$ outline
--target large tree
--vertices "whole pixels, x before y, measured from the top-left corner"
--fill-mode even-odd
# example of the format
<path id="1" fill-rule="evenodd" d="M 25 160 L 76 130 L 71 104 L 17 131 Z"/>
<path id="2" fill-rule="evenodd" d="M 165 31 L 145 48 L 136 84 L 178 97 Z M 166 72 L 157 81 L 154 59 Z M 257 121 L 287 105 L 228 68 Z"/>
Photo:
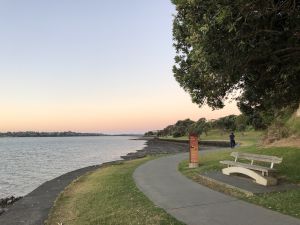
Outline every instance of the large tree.
<path id="1" fill-rule="evenodd" d="M 172 0 L 172 2 L 176 7 L 177 12 L 174 18 L 173 29 L 174 43 L 177 53 L 173 70 L 175 78 L 180 84 L 191 96 L 194 102 L 201 106 L 206 103 L 214 109 L 223 108 L 225 100 L 229 97 L 235 96 L 242 111 L 248 114 L 274 112 L 288 106 L 296 107 L 300 100 L 300 0 L 294 0 Z M 236 91 L 239 95 L 233 95 Z"/>

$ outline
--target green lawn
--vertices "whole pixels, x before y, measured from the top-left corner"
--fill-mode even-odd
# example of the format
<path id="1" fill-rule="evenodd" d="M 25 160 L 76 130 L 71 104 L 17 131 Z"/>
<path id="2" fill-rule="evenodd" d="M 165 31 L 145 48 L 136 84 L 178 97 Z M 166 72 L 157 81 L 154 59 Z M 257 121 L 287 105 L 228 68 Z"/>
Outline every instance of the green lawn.
<path id="1" fill-rule="evenodd" d="M 187 160 L 180 163 L 179 169 L 183 174 L 197 182 L 208 186 L 217 190 L 234 196 L 259 205 L 290 215 L 300 218 L 300 190 L 292 190 L 284 192 L 259 195 L 249 197 L 239 191 L 218 186 L 218 187 L 211 183 L 202 180 L 198 175 L 207 171 L 219 171 L 223 168 L 219 161 L 226 159 L 232 159 L 230 156 L 230 150 L 226 151 L 223 151 L 211 153 L 204 155 L 200 155 L 200 167 L 195 169 L 189 169 Z M 234 151 L 240 151 L 259 154 L 272 155 L 283 157 L 283 161 L 280 165 L 276 165 L 278 172 L 278 176 L 281 181 L 286 182 L 295 183 L 300 185 L 300 145 L 299 148 L 278 147 L 264 148 L 261 144 L 261 140 L 264 132 L 251 131 L 246 132 L 235 132 L 236 140 L 237 143 L 241 143 L 241 147 L 234 149 Z M 219 130 L 210 130 L 207 135 L 203 134 L 200 137 L 200 145 L 202 140 L 228 140 L 229 132 L 225 133 Z M 187 140 L 189 137 L 181 137 L 176 139 Z M 173 137 L 164 137 L 164 139 L 174 139 Z M 299 125 L 293 122 L 294 126 Z"/>
<path id="2" fill-rule="evenodd" d="M 126 224 L 135 225 L 139 224 L 156 225 L 160 224 L 165 225 L 180 225 L 182 224 L 168 214 L 163 210 L 157 207 L 142 193 L 138 190 L 132 177 L 135 168 L 154 157 L 147 157 L 147 158 L 126 162 L 122 164 L 109 166 L 96 170 L 96 171 L 81 177 L 68 186 L 61 194 L 58 198 L 48 218 L 47 225 L 56 225 L 60 224 L 69 225 L 122 225 Z"/>
<path id="3" fill-rule="evenodd" d="M 234 190 L 227 190 L 223 188 L 214 188 L 220 191 L 230 194 L 256 204 L 293 216 L 300 218 L 300 189 L 287 191 L 278 193 L 272 193 L 260 195 L 256 195 L 252 197 L 248 197 L 244 194 L 238 192 L 234 192 Z M 283 157 L 283 162 L 277 166 L 279 178 L 284 182 L 300 184 L 300 148 L 293 148 L 279 147 L 265 148 L 253 146 L 248 146 L 237 148 L 233 151 L 240 151 L 261 154 L 278 156 Z M 189 169 L 187 159 L 179 164 L 179 169 L 183 174 L 197 182 L 204 183 L 199 178 L 198 174 L 208 171 L 218 170 L 219 171 L 223 168 L 219 161 L 225 159 L 230 159 L 230 151 L 215 152 L 203 155 L 200 154 L 200 167 L 195 169 Z"/>
<path id="4" fill-rule="evenodd" d="M 237 143 L 241 143 L 243 145 L 252 145 L 258 143 L 259 139 L 260 140 L 263 133 L 264 132 L 254 131 L 248 131 L 246 132 L 235 132 L 236 141 Z M 217 140 L 221 141 L 222 140 L 229 141 L 229 136 L 230 132 L 223 132 L 219 130 L 210 130 L 207 134 L 207 135 L 203 133 L 200 137 L 200 143 L 202 139 L 203 140 Z M 167 136 L 163 137 L 160 137 L 160 139 L 175 140 L 188 140 L 188 137 L 186 136 L 175 138 L 174 138 L 171 136 Z"/>
<path id="5" fill-rule="evenodd" d="M 234 132 L 236 141 L 237 143 L 241 143 L 243 145 L 250 145 L 258 143 L 262 136 L 263 132 L 257 131 L 248 131 L 246 132 Z M 210 130 L 207 135 L 203 134 L 200 136 L 200 140 L 224 140 L 229 141 L 229 138 L 230 132 L 225 132 L 225 133 L 218 130 Z"/>

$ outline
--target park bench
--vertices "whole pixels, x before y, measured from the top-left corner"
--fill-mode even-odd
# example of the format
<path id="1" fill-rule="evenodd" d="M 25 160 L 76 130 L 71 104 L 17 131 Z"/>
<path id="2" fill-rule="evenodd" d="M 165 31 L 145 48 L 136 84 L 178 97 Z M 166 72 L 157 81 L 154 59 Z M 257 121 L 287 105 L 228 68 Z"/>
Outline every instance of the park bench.
<path id="1" fill-rule="evenodd" d="M 224 161 L 220 161 L 221 164 L 227 165 L 227 168 L 222 168 L 222 173 L 226 175 L 235 174 L 243 174 L 254 179 L 256 183 L 266 186 L 273 185 L 277 185 L 277 178 L 268 175 L 275 173 L 274 164 L 279 164 L 282 162 L 282 158 L 274 156 L 255 154 L 236 152 L 232 152 L 230 155 L 236 159 L 233 161 L 226 160 Z M 269 167 L 262 165 L 254 165 L 254 162 L 266 163 L 270 163 Z"/>

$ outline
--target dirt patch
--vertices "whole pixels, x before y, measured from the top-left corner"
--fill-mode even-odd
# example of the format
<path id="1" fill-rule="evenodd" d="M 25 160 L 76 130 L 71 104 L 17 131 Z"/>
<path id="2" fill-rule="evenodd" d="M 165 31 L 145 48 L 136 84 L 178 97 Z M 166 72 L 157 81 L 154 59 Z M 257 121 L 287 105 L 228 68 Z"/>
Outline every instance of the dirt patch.
<path id="1" fill-rule="evenodd" d="M 266 145 L 266 147 L 296 147 L 300 148 L 300 137 L 295 137 L 295 136 L 293 137 L 285 138 L 274 142 L 270 144 Z"/>

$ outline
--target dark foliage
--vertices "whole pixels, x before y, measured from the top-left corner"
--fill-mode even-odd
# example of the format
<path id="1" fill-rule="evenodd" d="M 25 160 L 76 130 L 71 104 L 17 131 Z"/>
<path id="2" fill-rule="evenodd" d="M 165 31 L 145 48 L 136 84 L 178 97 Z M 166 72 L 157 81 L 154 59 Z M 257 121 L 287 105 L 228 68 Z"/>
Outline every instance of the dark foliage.
<path id="1" fill-rule="evenodd" d="M 226 99 L 236 91 L 241 93 L 237 95 L 238 105 L 244 114 L 251 116 L 250 121 L 258 128 L 262 128 L 269 122 L 264 119 L 273 120 L 278 112 L 287 107 L 295 108 L 299 105 L 300 95 L 300 0 L 214 0 L 210 1 L 198 0 L 171 0 L 176 7 L 177 14 L 175 15 L 173 29 L 174 43 L 177 53 L 173 70 L 175 78 L 186 91 L 190 93 L 193 101 L 201 106 L 206 103 L 213 108 L 222 108 Z"/>

